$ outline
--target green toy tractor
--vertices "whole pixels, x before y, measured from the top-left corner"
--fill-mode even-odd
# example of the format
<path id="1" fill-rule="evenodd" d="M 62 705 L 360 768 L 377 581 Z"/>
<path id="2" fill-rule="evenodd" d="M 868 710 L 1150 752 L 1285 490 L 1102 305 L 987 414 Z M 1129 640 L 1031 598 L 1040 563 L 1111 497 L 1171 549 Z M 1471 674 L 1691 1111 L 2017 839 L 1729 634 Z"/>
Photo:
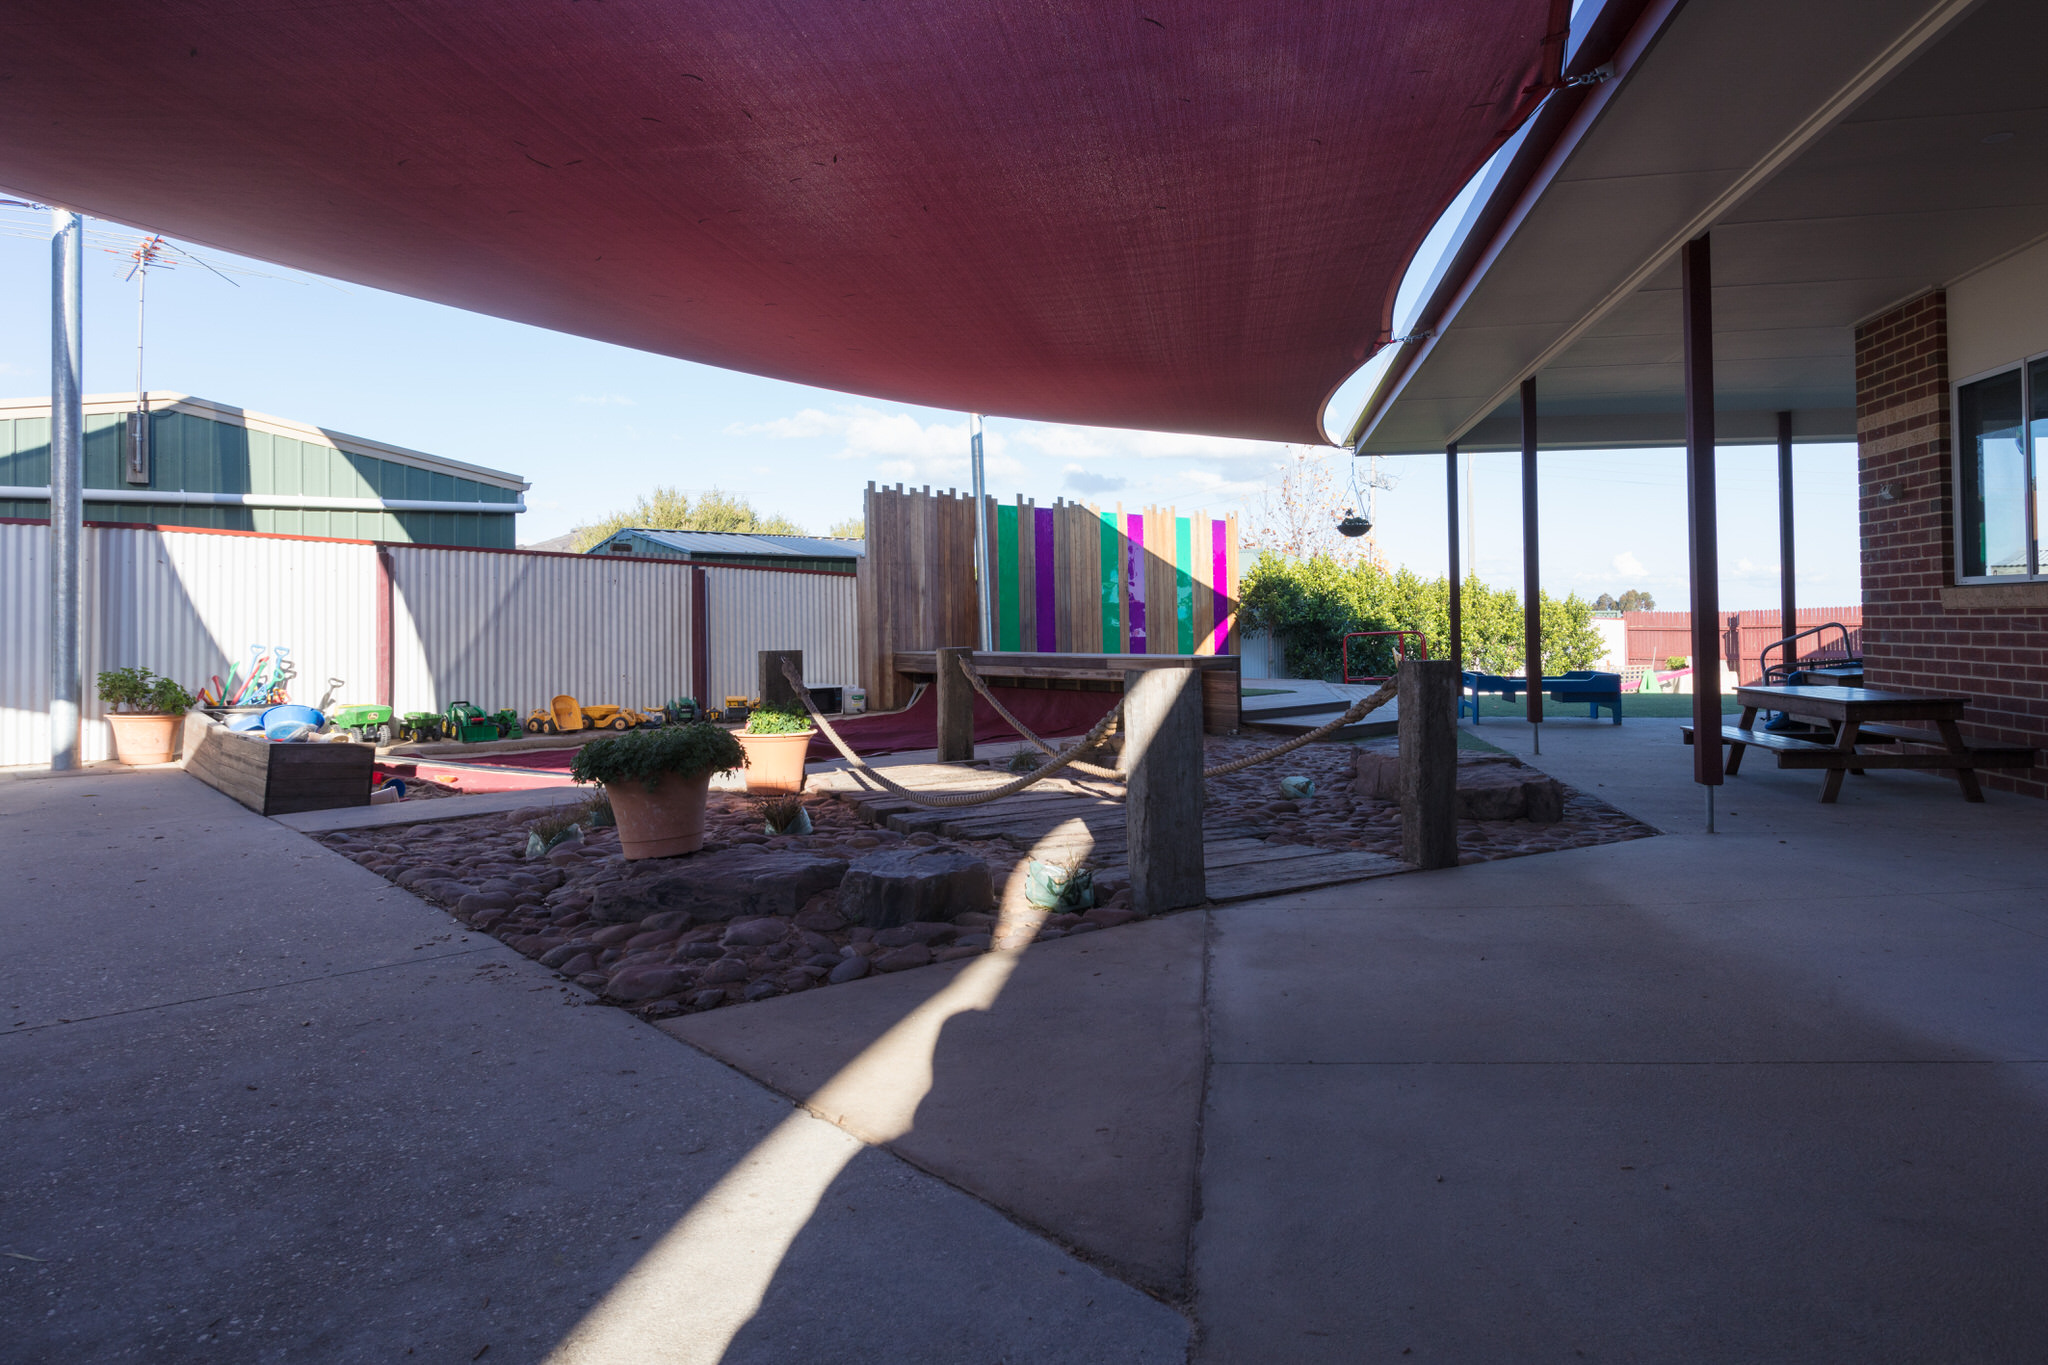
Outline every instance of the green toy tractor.
<path id="1" fill-rule="evenodd" d="M 497 721 L 467 701 L 455 701 L 448 707 L 445 724 L 448 736 L 465 743 L 495 741 L 502 738 Z"/>
<path id="2" fill-rule="evenodd" d="M 425 712 L 405 713 L 400 728 L 400 736 L 403 741 L 410 743 L 428 742 L 444 738 L 445 717 L 437 713 Z"/>
<path id="3" fill-rule="evenodd" d="M 328 722 L 336 729 L 346 732 L 353 741 L 387 746 L 395 740 L 398 728 L 393 723 L 392 707 L 373 704 L 354 704 L 336 707 L 328 713 Z"/>

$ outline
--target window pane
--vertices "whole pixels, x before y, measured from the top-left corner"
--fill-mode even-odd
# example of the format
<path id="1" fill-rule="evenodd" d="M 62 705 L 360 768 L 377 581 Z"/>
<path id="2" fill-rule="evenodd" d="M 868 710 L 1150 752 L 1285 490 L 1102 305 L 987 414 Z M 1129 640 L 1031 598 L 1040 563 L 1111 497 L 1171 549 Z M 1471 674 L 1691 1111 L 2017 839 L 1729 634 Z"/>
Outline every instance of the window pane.
<path id="1" fill-rule="evenodd" d="M 1967 577 L 2027 574 L 2030 569 L 2027 538 L 2027 493 L 2024 452 L 2021 442 L 2021 375 L 2017 369 L 1959 388 L 1958 428 L 1960 437 L 1961 497 L 1957 523 L 1962 545 L 1962 574 Z"/>

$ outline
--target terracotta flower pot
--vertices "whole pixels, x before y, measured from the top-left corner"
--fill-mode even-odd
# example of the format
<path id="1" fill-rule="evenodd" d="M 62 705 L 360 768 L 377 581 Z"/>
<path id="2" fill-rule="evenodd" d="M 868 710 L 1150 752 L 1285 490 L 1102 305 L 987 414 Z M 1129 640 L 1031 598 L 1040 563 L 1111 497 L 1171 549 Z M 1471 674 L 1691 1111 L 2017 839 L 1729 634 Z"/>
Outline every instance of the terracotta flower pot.
<path id="1" fill-rule="evenodd" d="M 815 729 L 807 729 L 801 732 L 777 734 L 749 734 L 741 732 L 735 736 L 747 756 L 746 779 L 747 790 L 753 794 L 793 794 L 803 792 L 806 754 Z"/>
<path id="2" fill-rule="evenodd" d="M 698 851 L 703 845 L 707 793 L 711 774 L 707 772 L 693 776 L 665 773 L 650 793 L 643 781 L 636 779 L 607 786 L 624 856 L 627 860 L 667 857 Z"/>
<path id="3" fill-rule="evenodd" d="M 173 761 L 179 731 L 183 722 L 183 717 L 162 714 L 109 713 L 105 718 L 111 726 L 116 758 L 125 765 L 165 764 Z"/>

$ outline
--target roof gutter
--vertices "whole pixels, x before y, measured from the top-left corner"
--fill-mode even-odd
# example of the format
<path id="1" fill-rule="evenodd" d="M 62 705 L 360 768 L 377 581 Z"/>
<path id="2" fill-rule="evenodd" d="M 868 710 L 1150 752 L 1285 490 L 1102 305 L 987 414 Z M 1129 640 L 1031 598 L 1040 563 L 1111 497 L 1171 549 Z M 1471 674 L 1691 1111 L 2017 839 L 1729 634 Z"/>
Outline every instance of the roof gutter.
<path id="1" fill-rule="evenodd" d="M 1685 0 L 1607 0 L 1569 57 L 1560 83 L 1533 115 L 1528 132 L 1443 269 L 1396 355 L 1343 442 L 1355 451 L 1433 348 L 1437 336 L 1467 298 L 1632 69 Z"/>
<path id="2" fill-rule="evenodd" d="M 284 494 L 248 494 L 193 491 L 87 487 L 83 491 L 85 501 L 126 505 L 186 505 L 281 509 L 387 512 L 455 512 L 524 513 L 527 509 L 522 498 L 513 502 L 486 502 L 361 498 Z M 49 500 L 52 492 L 48 486 L 0 486 L 0 500 Z"/>

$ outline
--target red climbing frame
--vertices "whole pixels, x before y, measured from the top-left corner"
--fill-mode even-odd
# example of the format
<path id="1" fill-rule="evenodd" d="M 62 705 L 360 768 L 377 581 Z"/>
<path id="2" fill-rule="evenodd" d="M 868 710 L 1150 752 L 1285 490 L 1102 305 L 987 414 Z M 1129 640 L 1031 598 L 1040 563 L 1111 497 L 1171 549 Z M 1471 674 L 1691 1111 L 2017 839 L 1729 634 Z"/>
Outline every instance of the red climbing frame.
<path id="1" fill-rule="evenodd" d="M 1390 675 L 1376 676 L 1353 676 L 1349 664 L 1349 651 L 1351 640 L 1363 638 L 1394 637 L 1397 663 L 1409 659 L 1425 659 L 1429 658 L 1425 634 L 1416 630 L 1384 630 L 1347 633 L 1342 640 L 1342 678 L 1345 683 L 1378 683 L 1386 681 Z"/>

